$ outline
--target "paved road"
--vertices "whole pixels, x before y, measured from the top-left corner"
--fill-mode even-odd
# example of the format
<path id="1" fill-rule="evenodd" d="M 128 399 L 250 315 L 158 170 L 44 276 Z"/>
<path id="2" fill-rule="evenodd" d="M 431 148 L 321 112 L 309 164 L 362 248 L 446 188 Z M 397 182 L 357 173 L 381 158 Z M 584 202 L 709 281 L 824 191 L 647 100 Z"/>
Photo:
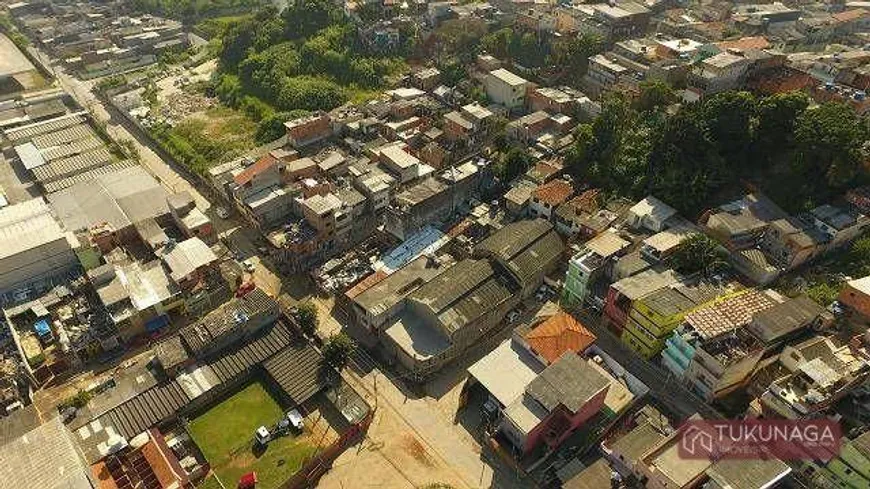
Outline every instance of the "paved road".
<path id="1" fill-rule="evenodd" d="M 653 363 L 642 358 L 629 348 L 612 332 L 602 323 L 601 319 L 584 312 L 573 312 L 580 317 L 583 324 L 595 333 L 597 337 L 596 344 L 609 355 L 615 359 L 631 373 L 651 389 L 651 395 L 674 413 L 684 419 L 696 413 L 707 419 L 723 418 L 724 416 L 715 409 L 685 387 L 667 370 Z"/>

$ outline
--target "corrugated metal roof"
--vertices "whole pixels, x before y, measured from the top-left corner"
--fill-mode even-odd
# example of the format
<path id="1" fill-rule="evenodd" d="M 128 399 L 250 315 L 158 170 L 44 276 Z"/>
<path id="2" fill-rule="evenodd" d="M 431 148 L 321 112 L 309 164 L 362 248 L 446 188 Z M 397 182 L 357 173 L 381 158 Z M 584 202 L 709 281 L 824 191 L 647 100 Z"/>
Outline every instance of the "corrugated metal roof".
<path id="1" fill-rule="evenodd" d="M 94 150 L 82 153 L 66 158 L 56 160 L 33 169 L 33 174 L 39 182 L 44 184 L 48 182 L 53 181 L 75 175 L 108 164 L 112 159 L 111 154 L 105 146 Z"/>
<path id="2" fill-rule="evenodd" d="M 219 359 L 209 365 L 222 383 L 231 379 L 274 354 L 291 343 L 291 333 L 285 325 L 279 322 L 275 324 L 262 335 L 242 346 L 224 355 Z"/>
<path id="3" fill-rule="evenodd" d="M 113 425 L 121 436 L 129 439 L 169 418 L 179 409 L 187 404 L 190 400 L 176 379 L 167 383 L 156 386 L 141 393 L 107 412 L 98 418 L 101 423 Z"/>
<path id="4" fill-rule="evenodd" d="M 47 193 L 54 193 L 71 187 L 81 182 L 93 180 L 101 176 L 113 173 L 137 166 L 137 163 L 131 160 L 124 160 L 108 165 L 94 168 L 85 172 L 59 179 L 51 182 L 43 183 L 43 187 Z"/>
<path id="5" fill-rule="evenodd" d="M 322 355 L 310 344 L 305 343 L 286 347 L 263 364 L 266 371 L 295 404 L 303 403 L 327 386 L 329 381 L 329 374 L 335 372 L 324 366 Z"/>
<path id="6" fill-rule="evenodd" d="M 27 141 L 35 137 L 45 134 L 51 133 L 69 127 L 81 124 L 85 122 L 84 117 L 80 114 L 71 114 L 46 121 L 7 130 L 5 134 L 8 139 L 15 144 Z"/>

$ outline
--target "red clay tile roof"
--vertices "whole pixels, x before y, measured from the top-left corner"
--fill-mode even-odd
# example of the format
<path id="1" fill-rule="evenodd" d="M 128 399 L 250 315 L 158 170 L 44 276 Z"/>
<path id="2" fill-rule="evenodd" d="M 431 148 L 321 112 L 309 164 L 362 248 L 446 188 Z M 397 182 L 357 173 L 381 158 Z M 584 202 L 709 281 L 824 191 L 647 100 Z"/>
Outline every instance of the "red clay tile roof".
<path id="1" fill-rule="evenodd" d="M 552 206 L 558 205 L 566 201 L 569 196 L 573 193 L 573 186 L 563 180 L 554 180 L 540 186 L 533 192 L 533 196 L 537 198 L 540 201 L 551 205 Z"/>
<path id="2" fill-rule="evenodd" d="M 836 21 L 841 22 L 847 22 L 859 19 L 863 17 L 867 12 L 865 9 L 858 8 L 834 14 L 831 15 Z"/>
<path id="3" fill-rule="evenodd" d="M 248 183 L 258 174 L 266 170 L 276 163 L 279 160 L 269 153 L 268 153 L 234 177 L 235 184 L 244 185 Z"/>
<path id="4" fill-rule="evenodd" d="M 374 273 L 369 275 L 344 293 L 348 299 L 353 299 L 376 284 L 385 279 L 389 275 L 382 270 L 379 270 Z"/>
<path id="5" fill-rule="evenodd" d="M 553 363 L 568 351 L 581 352 L 593 344 L 597 337 L 582 325 L 571 315 L 563 311 L 549 318 L 526 334 L 525 338 L 531 348 L 549 363 Z"/>
<path id="6" fill-rule="evenodd" d="M 718 47 L 724 50 L 734 48 L 742 50 L 757 49 L 766 49 L 770 47 L 770 44 L 766 38 L 762 36 L 755 36 L 753 37 L 744 37 L 736 40 L 726 41 L 716 43 Z"/>
<path id="7" fill-rule="evenodd" d="M 596 212 L 599 208 L 598 197 L 600 193 L 600 189 L 590 189 L 583 192 L 569 201 L 566 205 L 571 206 L 575 211 L 590 214 Z"/>

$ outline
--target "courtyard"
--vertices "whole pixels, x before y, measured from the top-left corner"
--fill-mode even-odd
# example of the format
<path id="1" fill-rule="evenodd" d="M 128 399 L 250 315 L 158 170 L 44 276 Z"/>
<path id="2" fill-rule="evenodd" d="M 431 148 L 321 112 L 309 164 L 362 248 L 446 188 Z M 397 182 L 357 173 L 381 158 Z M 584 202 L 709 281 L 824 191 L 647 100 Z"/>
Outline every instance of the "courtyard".
<path id="1" fill-rule="evenodd" d="M 285 410 L 270 393 L 263 383 L 254 382 L 189 422 L 188 430 L 211 466 L 212 473 L 204 479 L 200 487 L 210 489 L 221 489 L 221 481 L 224 487 L 236 487 L 241 476 L 252 471 L 256 472 L 259 480 L 258 488 L 268 489 L 278 487 L 300 469 L 306 460 L 321 446 L 327 445 L 337 436 L 326 420 L 321 417 L 318 409 L 305 416 L 305 429 L 300 433 L 277 437 L 265 447 L 259 447 L 254 441 L 254 432 L 261 425 L 271 429 L 284 414 Z"/>

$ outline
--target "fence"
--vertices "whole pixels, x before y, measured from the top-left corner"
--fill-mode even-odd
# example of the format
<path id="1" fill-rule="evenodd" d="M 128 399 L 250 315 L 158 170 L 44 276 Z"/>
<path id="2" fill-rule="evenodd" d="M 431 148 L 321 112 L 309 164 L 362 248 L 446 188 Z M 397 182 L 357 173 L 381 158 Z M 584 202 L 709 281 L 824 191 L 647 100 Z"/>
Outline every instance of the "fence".
<path id="1" fill-rule="evenodd" d="M 368 414 L 359 422 L 350 426 L 337 440 L 307 461 L 294 476 L 283 485 L 280 489 L 302 489 L 314 487 L 321 477 L 328 471 L 332 464 L 348 447 L 353 445 L 363 438 L 374 418 L 374 410 L 369 410 Z"/>

